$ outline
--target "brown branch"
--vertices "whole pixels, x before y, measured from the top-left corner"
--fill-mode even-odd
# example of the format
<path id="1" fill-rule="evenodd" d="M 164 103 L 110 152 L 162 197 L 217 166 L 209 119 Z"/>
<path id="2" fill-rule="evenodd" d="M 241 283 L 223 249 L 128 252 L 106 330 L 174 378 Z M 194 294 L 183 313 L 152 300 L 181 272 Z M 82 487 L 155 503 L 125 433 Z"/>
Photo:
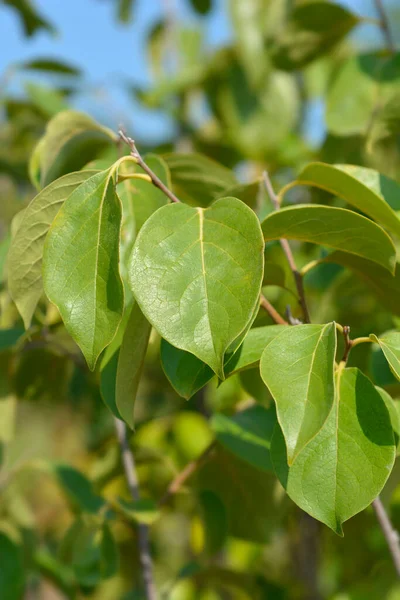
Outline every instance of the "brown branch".
<path id="1" fill-rule="evenodd" d="M 204 451 L 199 457 L 187 464 L 184 468 L 173 480 L 168 487 L 165 493 L 159 502 L 159 506 L 163 506 L 169 501 L 171 497 L 178 493 L 183 486 L 190 477 L 203 466 L 214 452 L 216 447 L 216 441 L 213 441 Z"/>
<path id="2" fill-rule="evenodd" d="M 138 479 L 136 469 L 134 458 L 128 442 L 126 425 L 121 420 L 114 418 L 116 432 L 120 447 L 122 461 L 125 473 L 127 484 L 134 503 L 140 499 Z M 157 600 L 157 594 L 153 577 L 153 568 L 150 548 L 149 527 L 142 523 L 138 523 L 138 537 L 139 555 L 142 571 L 143 582 L 146 596 L 146 600 Z"/>
<path id="3" fill-rule="evenodd" d="M 180 201 L 175 195 L 161 180 L 150 168 L 143 159 L 140 154 L 136 147 L 134 140 L 126 135 L 121 129 L 119 132 L 119 134 L 122 140 L 128 145 L 131 150 L 130 155 L 135 159 L 137 163 L 143 170 L 151 179 L 153 185 L 160 189 L 172 202 L 179 203 Z"/>
<path id="4" fill-rule="evenodd" d="M 371 503 L 374 509 L 380 526 L 392 556 L 393 563 L 398 577 L 400 578 L 400 541 L 398 532 L 394 528 L 379 496 Z"/>
<path id="5" fill-rule="evenodd" d="M 292 252 L 289 243 L 286 239 L 279 239 L 281 246 L 294 277 L 296 287 L 298 294 L 299 300 L 303 313 L 305 322 L 310 324 L 310 317 L 306 300 L 302 276 L 298 269 Z M 263 181 L 267 192 L 276 211 L 280 210 L 280 205 L 278 197 L 274 190 L 269 176 L 266 170 L 263 174 Z"/>
<path id="6" fill-rule="evenodd" d="M 383 4 L 383 0 L 374 0 L 376 9 L 379 15 L 380 23 L 380 27 L 387 44 L 388 49 L 393 55 L 396 51 L 396 47 L 394 39 L 390 28 L 388 16 L 387 15 Z"/>
<path id="7" fill-rule="evenodd" d="M 260 304 L 262 308 L 264 308 L 275 322 L 277 324 L 288 325 L 288 323 L 277 311 L 274 307 L 262 293 L 260 299 Z"/>

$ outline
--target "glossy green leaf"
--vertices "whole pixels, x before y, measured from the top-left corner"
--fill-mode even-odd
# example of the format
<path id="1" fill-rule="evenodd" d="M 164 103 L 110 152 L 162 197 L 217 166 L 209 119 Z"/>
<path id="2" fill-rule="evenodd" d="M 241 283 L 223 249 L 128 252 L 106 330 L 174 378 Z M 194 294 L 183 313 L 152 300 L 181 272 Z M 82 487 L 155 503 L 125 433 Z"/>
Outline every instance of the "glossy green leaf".
<path id="1" fill-rule="evenodd" d="M 396 315 L 400 315 L 400 304 L 397 299 L 400 297 L 400 269 L 397 262 L 394 276 L 381 266 L 371 261 L 358 256 L 339 251 L 335 251 L 323 259 L 326 262 L 339 264 L 352 270 L 366 283 L 379 299 L 382 305 L 386 307 Z"/>
<path id="2" fill-rule="evenodd" d="M 400 185 L 392 180 L 372 169 L 350 165 L 331 165 L 323 163 L 311 163 L 298 175 L 296 183 L 300 185 L 314 186 L 320 188 L 340 197 L 393 232 L 400 236 L 400 219 L 394 210 L 400 210 Z"/>
<path id="3" fill-rule="evenodd" d="M 277 417 L 286 442 L 288 463 L 292 464 L 299 454 L 323 427 L 334 401 L 334 371 L 336 348 L 336 331 L 334 322 L 326 325 L 303 325 L 285 328 L 277 337 L 267 344 L 261 358 L 260 365 L 261 375 L 276 403 Z"/>
<path id="4" fill-rule="evenodd" d="M 265 240 L 284 238 L 310 242 L 337 249 L 365 258 L 382 266 L 393 273 L 395 265 L 396 252 L 392 241 L 383 229 L 365 217 L 346 209 L 316 205 L 299 205 L 284 208 L 267 216 L 262 225 Z"/>
<path id="5" fill-rule="evenodd" d="M 322 429 L 299 455 L 292 466 L 288 467 L 284 438 L 280 430 L 276 429 L 272 440 L 271 453 L 274 468 L 282 484 L 293 501 L 304 510 L 333 529 L 338 535 L 343 535 L 342 523 L 368 506 L 381 491 L 392 469 L 395 456 L 395 449 L 393 432 L 388 411 L 380 395 L 368 378 L 355 368 L 350 368 L 338 372 L 336 380 L 336 395 L 332 410 Z"/>
<path id="6" fill-rule="evenodd" d="M 222 196 L 225 190 L 237 185 L 237 181 L 232 171 L 221 165 L 215 161 L 201 154 L 189 154 L 171 153 L 162 156 L 165 161 L 170 171 L 173 190 L 180 200 L 196 206 L 208 206 L 213 200 Z"/>
<path id="7" fill-rule="evenodd" d="M 159 333 L 173 345 L 190 352 L 205 362 L 223 379 L 223 362 L 226 351 L 250 326 L 258 304 L 263 272 L 263 243 L 259 224 L 255 215 L 246 205 L 233 197 L 216 201 L 209 209 L 194 208 L 181 204 L 171 204 L 160 209 L 149 218 L 139 233 L 132 255 L 130 269 L 130 284 L 137 301 L 146 317 Z"/>
<path id="8" fill-rule="evenodd" d="M 400 332 L 396 331 L 389 331 L 381 337 L 371 334 L 370 338 L 379 344 L 384 354 L 392 372 L 397 379 L 400 380 Z"/>
<path id="9" fill-rule="evenodd" d="M 25 583 L 25 575 L 23 561 L 23 552 L 16 542 L 2 532 L 0 532 L 0 593 L 3 600 L 18 600 L 22 597 Z"/>
<path id="10" fill-rule="evenodd" d="M 214 414 L 211 423 L 217 439 L 225 448 L 244 461 L 261 470 L 269 472 L 273 471 L 270 455 L 270 448 L 273 431 L 277 421 L 275 408 L 273 406 L 268 409 L 258 405 L 254 405 L 229 417 L 219 413 Z"/>
<path id="11" fill-rule="evenodd" d="M 61 206 L 68 196 L 81 184 L 96 173 L 95 171 L 80 171 L 82 172 L 71 173 L 53 182 L 38 194 L 21 214 L 9 251 L 7 262 L 8 268 L 8 287 L 11 295 L 24 321 L 25 327 L 29 328 L 34 311 L 43 292 L 42 271 L 42 257 L 46 235 Z"/>
<path id="12" fill-rule="evenodd" d="M 128 425 L 133 429 L 134 427 L 134 405 L 139 384 L 142 372 L 150 334 L 151 330 L 151 326 L 144 316 L 137 303 L 134 302 L 126 328 L 119 353 L 118 365 L 116 375 L 116 404 L 118 412 Z"/>
<path id="13" fill-rule="evenodd" d="M 163 339 L 161 343 L 161 361 L 163 369 L 172 386 L 180 396 L 189 399 L 213 378 L 214 373 L 209 366 L 192 354 L 173 346 Z M 225 376 L 227 377 L 245 369 L 251 368 L 258 364 L 262 353 L 267 343 L 279 334 L 285 326 L 276 325 L 250 329 L 238 349 L 232 354 L 227 354 L 224 367 Z"/>
<path id="14" fill-rule="evenodd" d="M 43 272 L 44 288 L 48 297 L 58 308 L 68 331 L 80 347 L 91 369 L 94 369 L 98 358 L 103 349 L 112 341 L 122 317 L 124 304 L 122 281 L 119 274 L 119 241 L 121 218 L 121 209 L 120 202 L 116 194 L 111 171 L 104 171 L 91 177 L 81 185 L 69 196 L 53 223 L 46 238 L 43 261 Z"/>
<path id="15" fill-rule="evenodd" d="M 278 68 L 290 70 L 300 68 L 326 53 L 359 23 L 359 19 L 345 8 L 337 4 L 317 0 L 296 5 L 291 14 L 286 30 L 278 37 L 276 46 L 273 56 L 275 64 Z"/>
<path id="16" fill-rule="evenodd" d="M 44 135 L 40 140 L 31 158 L 30 167 L 30 173 L 34 184 L 39 187 L 44 187 L 56 179 L 67 173 L 79 170 L 108 146 L 116 141 L 116 136 L 112 131 L 98 124 L 85 114 L 70 110 L 66 110 L 58 114 L 49 121 Z"/>

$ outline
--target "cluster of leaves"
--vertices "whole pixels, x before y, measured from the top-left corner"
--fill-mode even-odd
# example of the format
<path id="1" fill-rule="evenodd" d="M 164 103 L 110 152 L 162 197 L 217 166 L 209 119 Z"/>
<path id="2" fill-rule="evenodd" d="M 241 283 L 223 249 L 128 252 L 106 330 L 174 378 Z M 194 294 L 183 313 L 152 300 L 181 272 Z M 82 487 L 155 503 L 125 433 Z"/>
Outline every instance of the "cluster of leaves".
<path id="1" fill-rule="evenodd" d="M 144 174 L 137 156 L 112 130 L 69 108 L 70 90 L 26 86 L 27 100 L 8 99 L 1 165 L 14 194 L 25 197 L 30 183 L 38 193 L 22 207 L 10 201 L 13 218 L 1 246 L 1 284 L 0 493 L 0 591 L 10 600 L 18 600 L 26 587 L 36 589 L 44 579 L 72 599 L 91 594 L 93 598 L 123 597 L 132 585 L 132 562 L 137 582 L 128 599 L 142 597 L 135 535 L 139 524 L 153 527 L 157 580 L 173 598 L 285 598 L 287 586 L 300 598 L 309 583 L 300 566 L 287 585 L 287 555 L 296 552 L 282 536 L 283 524 L 290 539 L 302 534 L 292 526 L 295 505 L 342 536 L 344 522 L 367 508 L 381 492 L 398 520 L 396 455 L 400 428 L 398 405 L 400 370 L 399 296 L 400 272 L 395 255 L 400 234 L 398 166 L 397 55 L 381 51 L 358 55 L 343 38 L 363 19 L 331 2 L 303 2 L 289 10 L 282 1 L 229 2 L 237 44 L 206 56 L 200 30 L 176 29 L 178 64 L 173 74 L 165 74 L 164 54 L 171 41 L 169 24 L 161 21 L 149 35 L 149 53 L 157 83 L 149 90 L 133 90 L 142 105 L 168 111 L 193 153 L 178 152 L 169 141 L 142 157 L 150 171 Z M 82 422 L 92 437 L 82 445 L 92 447 L 90 479 L 69 465 L 47 460 L 13 463 L 11 439 L 18 397 L 37 401 L 63 399 L 82 420 L 67 432 L 78 438 Z M 350 598 L 375 598 L 395 590 L 388 562 L 373 586 L 351 570 L 352 540 L 363 534 L 367 553 L 359 561 L 362 569 L 386 552 L 372 538 L 376 529 L 367 510 L 346 526 L 346 541 L 340 543 L 326 530 L 337 574 L 324 567 L 321 585 L 327 598 L 346 587 Z M 110 433 L 111 414 L 133 429 L 144 499 L 132 503 L 123 481 L 114 436 Z M 295 322 L 305 320 L 294 277 L 281 250 L 280 239 L 292 240 L 313 323 L 275 324 L 259 302 L 264 293 L 282 314 L 289 303 Z M 302 114 L 316 96 L 324 96 L 328 132 L 321 148 L 311 148 L 304 136 Z M 174 471 L 192 460 L 199 461 L 190 499 L 179 493 L 171 516 L 160 499 Z M 43 525 L 27 499 L 38 481 L 63 508 L 51 525 Z M 80 74 L 65 64 L 42 59 L 19 66 L 26 72 L 42 70 L 75 78 Z M 262 175 L 265 165 L 281 188 L 275 203 L 267 196 Z M 201 96 L 207 105 L 207 121 L 193 119 L 193 107 Z M 128 21 L 135 2 L 118 2 L 120 20 Z M 32 26 L 31 4 L 6 2 L 21 12 Z M 199 15 L 208 15 L 213 2 L 191 1 Z M 343 339 L 343 327 L 350 325 L 358 340 Z M 30 34 L 48 23 L 36 14 Z M 49 437 L 45 411 L 39 437 Z M 153 173 L 172 194 L 166 195 L 154 181 Z M 245 184 L 237 175 L 246 160 Z M 20 440 L 27 434 L 21 423 L 16 430 Z M 259 573 L 273 565 L 270 580 Z M 33 505 L 44 503 L 38 488 Z M 35 411 L 22 404 L 29 420 Z M 281 485 L 294 504 L 284 499 Z M 262 556 L 263 545 L 273 557 Z M 187 548 L 195 560 L 187 563 Z M 128 575 L 123 583 L 113 575 Z"/>

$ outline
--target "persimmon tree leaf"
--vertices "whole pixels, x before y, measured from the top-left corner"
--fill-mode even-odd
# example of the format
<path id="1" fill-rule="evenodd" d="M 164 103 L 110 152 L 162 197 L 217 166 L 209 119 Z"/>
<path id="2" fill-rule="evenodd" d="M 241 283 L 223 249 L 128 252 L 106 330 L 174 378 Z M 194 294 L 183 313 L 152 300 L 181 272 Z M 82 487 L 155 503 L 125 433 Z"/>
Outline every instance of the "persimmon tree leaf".
<path id="1" fill-rule="evenodd" d="M 250 326 L 258 304 L 263 274 L 263 240 L 257 217 L 245 204 L 233 197 L 216 201 L 209 209 L 194 208 L 183 204 L 171 204 L 161 208 L 148 219 L 140 231 L 132 253 L 129 276 L 132 291 L 144 314 L 161 336 L 175 346 L 192 353 L 211 367 L 220 378 L 224 378 L 223 365 L 225 352 Z"/>
<path id="2" fill-rule="evenodd" d="M 374 386 L 379 393 L 384 401 L 389 414 L 393 431 L 394 436 L 394 440 L 396 447 L 396 456 L 398 456 L 400 448 L 399 444 L 400 440 L 400 423 L 399 400 L 395 401 L 390 395 L 387 391 L 377 386 Z"/>
<path id="3" fill-rule="evenodd" d="M 343 535 L 342 524 L 347 520 L 368 506 L 381 491 L 393 467 L 395 455 L 395 447 L 392 427 L 388 411 L 382 398 L 371 382 L 362 372 L 355 368 L 339 370 L 336 376 L 336 389 L 334 405 L 323 427 L 298 456 L 292 466 L 288 467 L 284 437 L 280 429 L 276 428 L 272 439 L 271 450 L 272 461 L 278 477 L 292 500 L 301 508 L 318 520 L 322 521 L 337 533 Z"/>
<path id="4" fill-rule="evenodd" d="M 95 157 L 109 145 L 116 142 L 117 138 L 112 131 L 98 124 L 86 114 L 70 110 L 66 110 L 57 114 L 49 121 L 44 135 L 39 141 L 32 155 L 29 168 L 32 181 L 36 187 L 45 187 L 54 180 L 69 172 L 76 171 L 80 169 Z"/>
<path id="5" fill-rule="evenodd" d="M 301 325 L 294 327 L 287 327 L 264 348 L 260 363 L 261 375 L 276 403 L 277 417 L 286 442 L 288 463 L 292 464 L 299 454 L 323 427 L 334 401 L 334 371 L 336 347 L 336 332 L 334 322 L 323 325 Z"/>
<path id="6" fill-rule="evenodd" d="M 215 432 L 216 438 L 225 448 L 241 459 L 247 462 L 260 470 L 269 472 L 273 471 L 270 455 L 270 448 L 273 432 L 277 421 L 275 407 L 266 408 L 259 405 L 254 405 L 229 417 L 220 413 L 216 413 L 212 418 L 211 423 L 212 428 Z"/>
<path id="7" fill-rule="evenodd" d="M 400 211 L 400 184 L 372 169 L 350 165 L 331 165 L 323 163 L 311 163 L 305 167 L 296 179 L 296 184 L 318 187 L 340 197 L 394 233 L 400 236 L 400 220 L 393 207 Z"/>
<path id="8" fill-rule="evenodd" d="M 397 379 L 400 380 L 400 331 L 389 331 L 381 337 L 371 334 L 371 339 L 380 345 L 386 359 L 392 372 Z"/>
<path id="9" fill-rule="evenodd" d="M 88 170 L 68 174 L 51 183 L 36 196 L 22 213 L 9 249 L 7 262 L 8 268 L 8 287 L 11 295 L 23 319 L 26 328 L 29 328 L 34 311 L 43 292 L 42 271 L 42 259 L 45 237 L 62 204 L 71 193 L 82 183 L 97 172 Z"/>
<path id="10" fill-rule="evenodd" d="M 133 429 L 134 427 L 134 404 L 141 376 L 151 330 L 151 326 L 144 316 L 137 303 L 135 302 L 132 308 L 128 322 L 125 331 L 120 350 L 116 375 L 116 404 L 118 412 L 126 423 Z"/>
<path id="11" fill-rule="evenodd" d="M 282 238 L 293 239 L 319 244 L 360 256 L 380 265 L 393 273 L 395 265 L 396 253 L 392 240 L 381 227 L 368 219 L 352 211 L 340 208 L 317 205 L 303 205 L 286 207 L 267 216 L 262 223 L 262 227 L 265 241 Z"/>
<path id="12" fill-rule="evenodd" d="M 1 562 L 0 577 L 0 589 L 2 593 L 2 597 L 6 600 L 19 600 L 23 594 L 25 583 L 25 577 L 23 549 L 12 539 L 3 532 L 0 532 L 0 558 Z"/>
<path id="13" fill-rule="evenodd" d="M 94 369 L 99 355 L 114 337 L 122 317 L 124 304 L 123 286 L 119 273 L 119 242 L 121 219 L 121 206 L 115 190 L 111 169 L 94 175 L 76 189 L 68 198 L 59 212 L 50 229 L 46 239 L 43 260 L 43 272 L 44 288 L 49 300 L 57 306 L 67 329 L 81 349 L 90 368 Z"/>

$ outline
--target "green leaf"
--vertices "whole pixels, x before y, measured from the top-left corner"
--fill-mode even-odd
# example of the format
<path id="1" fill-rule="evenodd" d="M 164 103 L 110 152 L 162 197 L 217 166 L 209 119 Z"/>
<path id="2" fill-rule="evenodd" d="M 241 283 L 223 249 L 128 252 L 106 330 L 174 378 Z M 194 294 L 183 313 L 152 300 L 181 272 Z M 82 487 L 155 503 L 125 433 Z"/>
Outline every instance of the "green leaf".
<path id="1" fill-rule="evenodd" d="M 261 375 L 276 403 L 277 417 L 286 442 L 288 462 L 290 466 L 299 454 L 323 427 L 334 401 L 334 371 L 336 348 L 336 331 L 334 322 L 326 325 L 302 325 L 286 328 L 266 346 L 261 358 L 260 365 Z"/>
<path id="2" fill-rule="evenodd" d="M 299 185 L 313 186 L 327 191 L 342 198 L 347 202 L 395 233 L 400 236 L 400 219 L 393 209 L 400 210 L 400 185 L 392 180 L 372 169 L 350 165 L 331 165 L 323 163 L 310 163 L 298 176 L 295 183 Z"/>
<path id="3" fill-rule="evenodd" d="M 125 516 L 136 523 L 150 525 L 157 521 L 160 516 L 160 512 L 156 504 L 150 499 L 142 498 L 134 502 L 130 501 L 129 502 L 122 499 L 118 499 L 118 506 Z"/>
<path id="4" fill-rule="evenodd" d="M 42 259 L 45 237 L 51 224 L 56 216 L 62 204 L 73 191 L 85 181 L 96 173 L 95 171 L 84 171 L 68 174 L 50 184 L 36 196 L 22 213 L 11 244 L 7 260 L 8 270 L 8 287 L 11 295 L 24 321 L 25 327 L 29 328 L 34 311 L 43 292 L 42 271 Z"/>
<path id="5" fill-rule="evenodd" d="M 212 0 L 190 0 L 190 2 L 193 8 L 198 14 L 202 15 L 206 15 L 212 8 Z"/>
<path id="6" fill-rule="evenodd" d="M 104 500 L 94 492 L 91 482 L 79 471 L 68 465 L 59 464 L 53 466 L 52 470 L 56 476 L 58 481 L 68 496 L 74 509 L 92 514 L 97 514 L 104 505 Z"/>
<path id="7" fill-rule="evenodd" d="M 173 345 L 190 352 L 208 364 L 220 378 L 224 378 L 223 368 L 224 354 L 228 349 L 250 325 L 258 305 L 263 273 L 263 243 L 259 224 L 255 214 L 244 204 L 233 197 L 216 201 L 209 209 L 194 208 L 181 204 L 172 204 L 161 208 L 149 218 L 139 233 L 132 255 L 130 269 L 130 286 L 145 316 L 160 334 Z"/>
<path id="8" fill-rule="evenodd" d="M 137 303 L 134 303 L 129 318 L 120 349 L 116 377 L 116 398 L 115 400 L 118 412 L 126 423 L 133 429 L 134 427 L 134 405 L 139 384 L 142 372 L 150 334 L 151 330 L 151 326 L 140 309 Z"/>
<path id="9" fill-rule="evenodd" d="M 102 526 L 101 537 L 101 557 L 100 568 L 102 575 L 102 577 L 106 579 L 113 576 L 118 572 L 119 564 L 119 555 L 118 548 L 113 535 L 109 526 L 105 521 Z"/>
<path id="10" fill-rule="evenodd" d="M 70 110 L 59 113 L 49 121 L 44 135 L 38 143 L 31 158 L 30 165 L 30 173 L 34 184 L 44 187 L 56 179 L 67 173 L 79 170 L 95 157 L 109 145 L 116 142 L 116 136 L 112 131 L 98 124 L 86 114 Z"/>
<path id="11" fill-rule="evenodd" d="M 346 252 L 335 251 L 323 259 L 326 262 L 339 264 L 352 270 L 366 283 L 379 299 L 383 306 L 387 307 L 393 314 L 400 315 L 400 304 L 398 300 L 400 296 L 400 269 L 397 262 L 394 277 L 384 268 L 377 264 L 358 256 L 345 253 Z"/>
<path id="12" fill-rule="evenodd" d="M 19 328 L 12 328 L 8 329 L 0 329 L 0 351 L 7 350 L 13 348 L 17 343 L 20 337 L 24 334 L 24 330 Z"/>
<path id="13" fill-rule="evenodd" d="M 396 252 L 392 241 L 383 229 L 365 217 L 346 209 L 305 204 L 301 205 L 286 207 L 267 216 L 262 225 L 265 240 L 284 238 L 310 242 L 337 249 L 365 258 L 384 267 L 392 273 L 394 273 Z"/>
<path id="14" fill-rule="evenodd" d="M 118 17 L 119 21 L 125 24 L 130 22 L 132 18 L 133 10 L 134 10 L 135 0 L 118 0 Z"/>
<path id="15" fill-rule="evenodd" d="M 390 394 L 383 389 L 375 386 L 380 395 L 384 401 L 389 414 L 393 431 L 394 436 L 394 440 L 396 447 L 396 455 L 399 456 L 400 444 L 400 424 L 399 401 L 394 401 Z"/>
<path id="16" fill-rule="evenodd" d="M 82 184 L 68 197 L 53 223 L 46 238 L 43 261 L 43 277 L 45 291 L 50 301 L 56 305 L 64 321 L 66 328 L 82 350 L 90 369 L 94 369 L 98 358 L 103 349 L 112 341 L 122 317 L 124 304 L 122 281 L 119 274 L 119 239 L 121 219 L 121 209 L 120 202 L 116 194 L 111 170 L 95 174 Z"/>
<path id="17" fill-rule="evenodd" d="M 177 196 L 182 201 L 197 206 L 206 207 L 215 199 L 223 195 L 224 191 L 237 185 L 237 181 L 232 171 L 221 165 L 215 161 L 201 154 L 187 154 L 171 153 L 162 156 L 170 171 L 173 190 Z"/>
<path id="18" fill-rule="evenodd" d="M 161 343 L 161 361 L 164 372 L 175 391 L 183 398 L 190 399 L 196 392 L 207 384 L 215 374 L 209 366 L 192 354 L 173 346 L 163 339 Z M 249 369 L 255 366 L 259 361 L 262 353 L 267 343 L 281 332 L 285 326 L 275 325 L 250 329 L 237 351 L 232 354 L 227 354 L 224 367 L 225 376 L 227 377 L 245 369 Z"/>
<path id="19" fill-rule="evenodd" d="M 0 531 L 0 592 L 3 600 L 18 600 L 22 597 L 25 583 L 25 577 L 23 563 L 23 554 L 22 549 L 10 538 Z"/>
<path id="20" fill-rule="evenodd" d="M 206 553 L 211 556 L 221 550 L 226 540 L 228 532 L 227 515 L 225 507 L 222 501 L 214 492 L 207 490 L 203 490 L 199 495 L 201 507 L 202 518 L 204 525 L 204 530 L 205 540 L 204 542 Z"/>
<path id="21" fill-rule="evenodd" d="M 336 380 L 336 395 L 334 405 L 323 428 L 299 455 L 292 466 L 288 468 L 284 439 L 280 430 L 276 428 L 272 441 L 271 454 L 275 470 L 282 484 L 293 501 L 310 515 L 326 524 L 338 534 L 343 536 L 342 523 L 368 506 L 381 491 L 392 469 L 395 456 L 394 436 L 388 411 L 380 395 L 368 378 L 356 368 L 339 370 Z"/>
<path id="22" fill-rule="evenodd" d="M 397 179 L 400 163 L 400 93 L 396 93 L 387 101 L 376 115 L 369 130 L 367 140 L 367 151 L 371 158 L 373 163 L 379 170 L 392 177 Z"/>
<path id="23" fill-rule="evenodd" d="M 379 344 L 383 352 L 392 372 L 397 379 L 400 380 L 400 332 L 396 331 L 389 331 L 381 337 L 377 337 L 376 335 L 372 334 L 370 336 L 372 340 Z"/>
<path id="24" fill-rule="evenodd" d="M 276 412 L 273 406 L 268 409 L 258 405 L 254 405 L 229 417 L 219 413 L 214 414 L 211 421 L 211 425 L 215 433 L 217 440 L 228 450 L 239 458 L 245 461 L 260 470 L 269 472 L 273 471 L 270 453 L 271 440 L 274 428 L 276 424 Z"/>
<path id="25" fill-rule="evenodd" d="M 62 111 L 68 110 L 68 104 L 63 94 L 58 90 L 53 87 L 38 84 L 30 82 L 25 83 L 25 91 L 28 98 L 37 109 L 47 118 L 51 117 Z"/>
<path id="26" fill-rule="evenodd" d="M 39 14 L 30 0 L 3 0 L 3 3 L 15 9 L 18 13 L 26 36 L 30 37 L 42 29 L 52 33 L 55 31 L 52 25 Z"/>
<path id="27" fill-rule="evenodd" d="M 106 405 L 114 416 L 122 420 L 122 418 L 118 410 L 116 403 L 116 384 L 117 372 L 119 353 L 119 349 L 117 349 L 110 359 L 107 361 L 105 365 L 102 364 L 100 376 L 100 393 L 103 400 Z"/>
<path id="28" fill-rule="evenodd" d="M 19 63 L 18 67 L 24 70 L 49 72 L 57 74 L 73 76 L 78 76 L 81 74 L 81 70 L 77 67 L 69 64 L 63 61 L 56 60 L 52 58 L 39 58 Z"/>
<path id="29" fill-rule="evenodd" d="M 343 7 L 329 2 L 319 1 L 314 1 L 296 5 L 292 12 L 286 29 L 278 39 L 273 53 L 273 57 L 276 67 L 287 70 L 299 69 L 327 52 L 333 47 L 359 23 L 360 19 Z"/>

